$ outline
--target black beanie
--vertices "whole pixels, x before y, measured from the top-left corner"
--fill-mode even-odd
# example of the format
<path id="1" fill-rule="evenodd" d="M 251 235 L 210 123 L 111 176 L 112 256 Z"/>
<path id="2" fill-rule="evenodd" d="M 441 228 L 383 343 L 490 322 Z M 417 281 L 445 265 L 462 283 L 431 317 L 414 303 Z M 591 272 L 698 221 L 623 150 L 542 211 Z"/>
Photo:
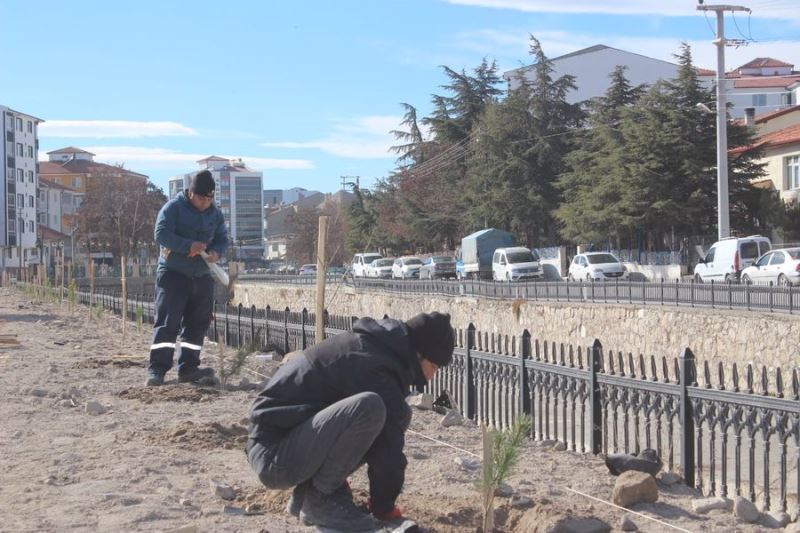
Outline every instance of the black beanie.
<path id="1" fill-rule="evenodd" d="M 210 171 L 204 170 L 193 176 L 189 189 L 189 191 L 202 196 L 206 196 L 215 191 L 215 182 Z"/>
<path id="2" fill-rule="evenodd" d="M 412 349 L 426 359 L 441 367 L 447 366 L 451 362 L 455 341 L 455 335 L 450 323 L 450 315 L 435 312 L 430 314 L 422 313 L 412 318 L 406 322 L 410 338 L 410 342 Z"/>

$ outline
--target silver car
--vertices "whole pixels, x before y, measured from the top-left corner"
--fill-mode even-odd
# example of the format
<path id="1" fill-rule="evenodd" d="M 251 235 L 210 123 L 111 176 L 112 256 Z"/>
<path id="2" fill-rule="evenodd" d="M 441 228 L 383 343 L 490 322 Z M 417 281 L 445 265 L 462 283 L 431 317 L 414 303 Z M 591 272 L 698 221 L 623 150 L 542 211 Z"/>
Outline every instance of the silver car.
<path id="1" fill-rule="evenodd" d="M 783 286 L 796 285 L 800 284 L 800 247 L 773 250 L 764 254 L 757 259 L 753 265 L 742 270 L 741 281 L 745 283 L 767 284 L 771 283 Z"/>

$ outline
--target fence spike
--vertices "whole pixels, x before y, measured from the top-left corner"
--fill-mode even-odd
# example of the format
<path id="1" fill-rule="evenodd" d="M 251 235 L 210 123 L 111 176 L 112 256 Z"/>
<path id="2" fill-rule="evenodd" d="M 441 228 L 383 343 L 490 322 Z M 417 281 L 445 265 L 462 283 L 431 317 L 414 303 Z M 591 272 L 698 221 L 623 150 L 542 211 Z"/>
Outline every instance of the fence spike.
<path id="1" fill-rule="evenodd" d="M 511 355 L 516 357 L 517 353 L 517 345 L 516 341 L 517 337 L 512 335 L 511 340 Z"/>
<path id="2" fill-rule="evenodd" d="M 724 366 L 722 362 L 718 362 L 718 389 L 721 390 L 726 390 L 724 371 Z"/>
<path id="3" fill-rule="evenodd" d="M 632 353 L 629 352 L 628 355 L 629 370 L 629 374 L 631 378 L 636 378 L 635 367 L 634 361 Z"/>
<path id="4" fill-rule="evenodd" d="M 577 353 L 578 367 L 582 369 L 584 368 L 583 359 L 583 350 L 579 349 L 578 348 Z M 613 357 L 613 354 L 609 354 L 612 355 Z"/>
<path id="5" fill-rule="evenodd" d="M 793 399 L 797 401 L 800 399 L 800 380 L 798 380 L 798 371 L 796 368 L 792 370 L 792 391 Z"/>
<path id="6" fill-rule="evenodd" d="M 565 347 L 563 343 L 560 343 L 559 349 L 560 353 L 560 363 L 558 363 L 562 366 L 565 366 Z"/>
<path id="7" fill-rule="evenodd" d="M 654 381 L 658 381 L 657 374 L 657 366 L 656 361 L 654 355 L 651 354 L 650 358 L 651 366 L 651 380 Z"/>
<path id="8" fill-rule="evenodd" d="M 609 371 L 610 375 L 615 375 L 615 371 L 614 356 L 613 351 L 610 351 L 608 355 L 609 355 Z"/>
<path id="9" fill-rule="evenodd" d="M 711 388 L 712 386 L 711 381 L 711 377 L 709 364 L 706 359 L 703 364 L 703 368 L 704 388 Z"/>
<path id="10" fill-rule="evenodd" d="M 624 377 L 626 375 L 625 370 L 623 355 L 621 351 L 617 352 L 619 367 L 619 371 L 620 375 Z"/>
<path id="11" fill-rule="evenodd" d="M 782 375 L 780 366 L 776 370 L 776 393 L 777 397 L 782 398 L 784 397 L 784 389 Z"/>
<path id="12" fill-rule="evenodd" d="M 674 363 L 673 368 L 675 380 L 676 383 L 680 384 L 680 368 L 678 358 L 674 358 Z"/>
<path id="13" fill-rule="evenodd" d="M 557 346 L 555 341 L 552 342 L 551 351 L 553 365 L 557 363 L 557 350 L 556 348 Z"/>
<path id="14" fill-rule="evenodd" d="M 575 367 L 574 362 L 574 356 L 573 347 L 571 344 L 569 347 L 569 364 L 570 368 L 574 368 Z"/>
<path id="15" fill-rule="evenodd" d="M 488 351 L 489 343 L 489 334 L 488 332 L 484 332 L 484 346 Z"/>
<path id="16" fill-rule="evenodd" d="M 746 379 L 747 393 L 754 394 L 753 381 L 754 381 L 753 376 L 753 369 L 752 364 L 748 363 L 747 368 L 746 375 Z"/>
<path id="17" fill-rule="evenodd" d="M 663 381 L 666 383 L 670 383 L 669 370 L 669 366 L 667 360 L 665 356 L 662 356 L 662 365 Z"/>
<path id="18" fill-rule="evenodd" d="M 732 383 L 733 391 L 735 392 L 739 392 L 739 376 L 737 364 L 734 362 L 732 365 Z"/>
<path id="19" fill-rule="evenodd" d="M 640 379 L 646 380 L 647 379 L 646 372 L 646 368 L 644 360 L 644 356 L 641 352 L 639 355 Z"/>
<path id="20" fill-rule="evenodd" d="M 769 381 L 768 377 L 767 368 L 764 364 L 762 367 L 761 384 L 762 386 L 762 395 L 767 396 L 768 394 L 768 387 Z"/>
<path id="21" fill-rule="evenodd" d="M 541 360 L 540 345 L 539 340 L 535 338 L 534 342 L 535 352 L 535 360 L 539 361 Z"/>
<path id="22" fill-rule="evenodd" d="M 511 353 L 510 350 L 510 340 L 508 335 L 505 335 L 505 342 L 504 340 L 505 346 L 505 354 L 508 355 Z"/>

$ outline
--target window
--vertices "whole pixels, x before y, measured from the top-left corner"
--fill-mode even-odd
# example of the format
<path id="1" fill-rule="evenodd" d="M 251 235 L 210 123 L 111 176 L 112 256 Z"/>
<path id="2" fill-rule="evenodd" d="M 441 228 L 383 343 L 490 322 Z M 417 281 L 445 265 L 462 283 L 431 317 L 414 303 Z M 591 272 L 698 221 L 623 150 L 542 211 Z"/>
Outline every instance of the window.
<path id="1" fill-rule="evenodd" d="M 781 94 L 781 101 L 782 105 L 787 106 L 788 106 L 792 105 L 793 99 L 793 93 L 789 92 L 788 92 Z"/>
<path id="2" fill-rule="evenodd" d="M 743 259 L 753 259 L 759 256 L 759 252 L 758 243 L 754 241 L 745 241 L 740 243 L 740 257 Z"/>
<path id="3" fill-rule="evenodd" d="M 783 253 L 778 252 L 773 254 L 772 255 L 772 260 L 770 261 L 770 265 L 779 265 L 784 263 L 785 261 L 785 257 Z"/>
<path id="4" fill-rule="evenodd" d="M 796 189 L 800 188 L 800 155 L 796 155 L 792 156 L 784 157 L 785 165 L 785 172 L 787 188 L 790 189 Z"/>
<path id="5" fill-rule="evenodd" d="M 714 260 L 715 252 L 715 248 L 712 247 L 708 252 L 705 258 L 705 262 L 708 263 L 712 263 Z"/>
<path id="6" fill-rule="evenodd" d="M 18 156 L 23 156 L 24 154 L 23 144 L 21 143 L 17 143 L 16 145 L 17 151 L 16 149 L 17 155 Z"/>
<path id="7" fill-rule="evenodd" d="M 29 195 L 28 198 L 28 207 L 34 207 L 35 205 L 34 195 Z"/>
<path id="8" fill-rule="evenodd" d="M 34 172 L 31 170 L 28 171 L 28 179 L 29 183 L 34 183 Z"/>
<path id="9" fill-rule="evenodd" d="M 21 118 L 16 118 L 16 129 L 21 132 L 22 130 L 23 132 L 23 122 Z"/>
<path id="10" fill-rule="evenodd" d="M 24 195 L 22 194 L 18 194 L 17 197 L 17 207 L 22 208 L 24 207 Z"/>
<path id="11" fill-rule="evenodd" d="M 27 129 L 28 133 L 33 133 L 33 124 L 31 120 L 27 121 Z"/>
<path id="12" fill-rule="evenodd" d="M 27 145 L 27 157 L 32 158 L 34 157 L 33 146 L 29 145 Z"/>
<path id="13" fill-rule="evenodd" d="M 79 177 L 73 177 L 72 180 L 72 184 L 73 188 L 77 188 L 76 189 L 81 187 L 81 178 Z"/>
<path id="14" fill-rule="evenodd" d="M 760 258 L 756 261 L 755 266 L 761 267 L 767 265 L 774 254 L 766 254 Z"/>
<path id="15" fill-rule="evenodd" d="M 17 177 L 19 182 L 24 182 L 24 171 L 21 169 L 17 169 Z"/>
<path id="16" fill-rule="evenodd" d="M 753 95 L 752 96 L 752 105 L 755 107 L 765 107 L 766 105 L 766 94 L 755 94 Z"/>
<path id="17" fill-rule="evenodd" d="M 29 224 L 29 230 L 31 233 L 35 233 L 35 222 L 32 220 L 30 220 L 28 226 Z"/>

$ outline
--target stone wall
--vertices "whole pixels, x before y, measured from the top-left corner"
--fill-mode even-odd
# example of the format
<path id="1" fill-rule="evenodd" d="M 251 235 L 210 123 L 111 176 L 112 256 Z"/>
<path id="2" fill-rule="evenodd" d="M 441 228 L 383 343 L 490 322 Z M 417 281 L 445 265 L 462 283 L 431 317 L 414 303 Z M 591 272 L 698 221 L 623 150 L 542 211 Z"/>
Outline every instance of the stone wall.
<path id="1" fill-rule="evenodd" d="M 519 336 L 526 327 L 535 339 L 586 346 L 596 338 L 600 339 L 605 349 L 661 357 L 677 357 L 685 346 L 691 348 L 699 360 L 740 364 L 749 362 L 770 367 L 782 367 L 783 371 L 797 367 L 798 343 L 800 336 L 800 317 L 780 314 L 668 307 L 656 305 L 586 304 L 546 302 L 500 301 L 461 297 L 453 298 L 356 290 L 342 284 L 327 287 L 327 309 L 333 314 L 381 317 L 385 314 L 397 319 L 406 319 L 420 312 L 440 311 L 450 313 L 454 327 L 465 328 L 471 321 L 479 331 Z M 315 290 L 312 286 L 302 287 L 241 282 L 236 285 L 234 302 L 249 306 L 281 308 L 289 307 L 293 310 L 314 309 Z M 791 375 L 784 374 L 784 383 L 791 383 Z"/>

